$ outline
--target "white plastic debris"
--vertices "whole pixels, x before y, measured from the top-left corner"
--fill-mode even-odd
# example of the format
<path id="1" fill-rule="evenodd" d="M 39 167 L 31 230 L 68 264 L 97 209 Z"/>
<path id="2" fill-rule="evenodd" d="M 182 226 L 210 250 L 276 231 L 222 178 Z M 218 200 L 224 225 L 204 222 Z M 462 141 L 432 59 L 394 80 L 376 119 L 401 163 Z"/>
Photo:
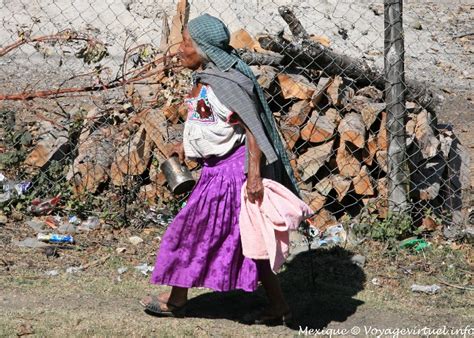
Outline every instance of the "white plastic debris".
<path id="1" fill-rule="evenodd" d="M 129 238 L 129 240 L 133 245 L 137 245 L 143 242 L 143 239 L 137 236 L 133 236 Z"/>
<path id="2" fill-rule="evenodd" d="M 142 274 L 147 275 L 148 275 L 148 272 L 152 272 L 153 271 L 153 267 L 145 263 L 142 264 L 137 266 L 135 266 L 135 269 L 141 272 Z"/>
<path id="3" fill-rule="evenodd" d="M 37 240 L 36 238 L 27 238 L 22 241 L 13 241 L 14 244 L 20 247 L 35 248 L 47 247 L 49 245 L 45 243 Z"/>
<path id="4" fill-rule="evenodd" d="M 55 276 L 59 275 L 59 271 L 57 270 L 52 270 L 45 272 L 45 275 L 48 276 Z"/>
<path id="5" fill-rule="evenodd" d="M 353 256 L 352 256 L 350 260 L 352 263 L 362 268 L 363 267 L 364 267 L 366 260 L 365 256 L 357 254 Z"/>
<path id="6" fill-rule="evenodd" d="M 440 286 L 436 284 L 428 285 L 422 285 L 414 284 L 412 285 L 411 286 L 411 290 L 412 292 L 416 292 L 430 294 L 434 294 L 438 293 L 441 288 Z"/>
<path id="7" fill-rule="evenodd" d="M 78 273 L 78 272 L 82 271 L 82 268 L 80 267 L 70 267 L 66 269 L 66 272 L 70 274 Z"/>
<path id="8" fill-rule="evenodd" d="M 122 267 L 117 269 L 118 274 L 122 274 L 126 272 L 127 270 L 128 272 L 128 268 L 126 267 Z"/>
<path id="9" fill-rule="evenodd" d="M 381 284 L 378 278 L 373 278 L 371 281 L 372 284 L 378 286 L 382 285 Z"/>

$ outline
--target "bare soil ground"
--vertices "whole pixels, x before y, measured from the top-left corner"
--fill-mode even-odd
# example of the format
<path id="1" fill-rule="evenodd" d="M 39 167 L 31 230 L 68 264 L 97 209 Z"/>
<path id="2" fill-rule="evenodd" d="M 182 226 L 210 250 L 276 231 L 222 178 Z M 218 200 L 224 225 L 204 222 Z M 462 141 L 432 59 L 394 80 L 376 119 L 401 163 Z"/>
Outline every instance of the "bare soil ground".
<path id="1" fill-rule="evenodd" d="M 153 265 L 163 228 L 148 228 L 142 231 L 120 230 L 96 230 L 87 234 L 76 235 L 77 245 L 57 249 L 58 257 L 46 256 L 43 249 L 18 248 L 11 241 L 33 235 L 31 229 L 18 222 L 7 225 L 0 230 L 0 249 L 4 254 L 0 261 L 0 336 L 10 336 L 32 334 L 39 336 L 230 336 L 297 335 L 300 329 L 351 329 L 358 326 L 362 335 L 369 326 L 376 328 L 463 328 L 473 322 L 472 307 L 474 303 L 472 288 L 474 272 L 472 247 L 467 244 L 446 243 L 432 238 L 431 249 L 417 254 L 406 251 L 392 251 L 379 243 L 368 242 L 355 247 L 320 249 L 299 254 L 280 274 L 284 291 L 294 313 L 294 324 L 290 327 L 279 326 L 271 327 L 241 324 L 244 316 L 264 306 L 266 301 L 261 288 L 255 293 L 240 292 L 218 293 L 205 289 L 193 289 L 184 319 L 157 318 L 145 314 L 138 302 L 145 295 L 165 291 L 168 287 L 150 285 L 147 277 L 133 267 L 143 263 Z M 413 284 L 437 284 L 441 286 L 440 293 L 432 295 L 412 293 L 409 288 Z M 364 255 L 367 259 L 364 267 L 353 264 L 350 259 L 356 253 Z M 94 262 L 87 270 L 74 273 L 66 273 L 68 267 L 83 265 Z M 130 244 L 128 238 L 132 235 L 139 235 L 145 241 L 137 246 Z M 46 271 L 57 270 L 59 275 L 47 276 Z M 129 268 L 125 273 L 119 274 L 117 268 Z M 109 255 L 109 259 L 102 263 L 100 259 Z M 442 281 L 461 288 L 446 286 Z M 119 254 L 116 248 L 127 248 Z"/>

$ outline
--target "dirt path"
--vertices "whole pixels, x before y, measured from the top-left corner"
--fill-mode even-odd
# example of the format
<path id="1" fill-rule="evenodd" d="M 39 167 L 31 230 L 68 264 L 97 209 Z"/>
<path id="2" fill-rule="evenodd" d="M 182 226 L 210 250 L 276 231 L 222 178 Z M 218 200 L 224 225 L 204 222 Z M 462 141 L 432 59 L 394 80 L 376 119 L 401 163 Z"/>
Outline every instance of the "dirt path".
<path id="1" fill-rule="evenodd" d="M 367 255 L 368 261 L 366 267 L 361 268 L 350 262 L 353 252 L 340 248 L 301 254 L 280 275 L 283 287 L 294 313 L 295 322 L 291 329 L 283 326 L 270 327 L 240 324 L 242 318 L 265 304 L 265 298 L 261 289 L 252 294 L 242 292 L 214 293 L 204 289 L 193 289 L 185 319 L 170 319 L 152 317 L 145 314 L 137 301 L 145 294 L 161 292 L 167 288 L 148 285 L 148 278 L 134 269 L 135 260 L 126 257 L 114 256 L 103 265 L 73 274 L 65 273 L 69 258 L 64 253 L 61 257 L 43 262 L 42 267 L 30 266 L 43 261 L 37 251 L 23 251 L 17 254 L 22 260 L 6 266 L 0 277 L 0 336 L 11 336 L 31 332 L 39 336 L 181 336 L 185 335 L 202 336 L 225 336 L 298 335 L 301 327 L 302 332 L 316 329 L 337 330 L 347 336 L 359 329 L 361 335 L 365 335 L 365 330 L 415 328 L 463 328 L 472 323 L 474 318 L 470 309 L 474 303 L 472 292 L 443 287 L 440 293 L 435 295 L 415 294 L 408 289 L 413 282 L 428 284 L 434 280 L 425 274 L 404 277 L 394 273 L 399 262 L 380 261 L 376 253 Z M 46 276 L 45 272 L 53 268 L 60 273 L 56 276 Z M 119 276 L 117 267 L 127 267 L 128 271 Z"/>

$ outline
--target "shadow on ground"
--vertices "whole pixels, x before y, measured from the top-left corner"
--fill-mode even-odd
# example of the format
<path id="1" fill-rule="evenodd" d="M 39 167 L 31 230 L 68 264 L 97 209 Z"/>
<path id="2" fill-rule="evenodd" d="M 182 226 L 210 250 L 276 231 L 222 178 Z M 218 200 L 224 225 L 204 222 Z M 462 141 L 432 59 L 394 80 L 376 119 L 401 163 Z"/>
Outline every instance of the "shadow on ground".
<path id="1" fill-rule="evenodd" d="M 328 249 L 318 249 L 299 253 L 285 268 L 279 275 L 285 295 L 293 312 L 293 323 L 290 327 L 298 331 L 300 327 L 311 329 L 321 329 L 327 326 L 332 321 L 343 322 L 356 311 L 357 307 L 363 304 L 362 301 L 352 298 L 363 289 L 365 281 L 365 273 L 360 267 L 351 262 L 352 252 L 339 247 Z M 225 319 L 240 321 L 251 313 L 265 306 L 266 300 L 263 289 L 259 288 L 256 293 L 249 293 L 237 291 L 224 293 L 213 292 L 201 295 L 189 300 L 186 310 L 186 317 Z"/>

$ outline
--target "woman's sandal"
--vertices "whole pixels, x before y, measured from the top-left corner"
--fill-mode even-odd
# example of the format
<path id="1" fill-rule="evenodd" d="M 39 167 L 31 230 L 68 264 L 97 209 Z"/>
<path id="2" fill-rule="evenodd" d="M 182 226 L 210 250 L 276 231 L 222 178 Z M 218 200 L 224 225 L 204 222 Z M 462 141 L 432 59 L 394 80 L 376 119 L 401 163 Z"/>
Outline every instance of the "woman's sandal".
<path id="1" fill-rule="evenodd" d="M 144 311 L 148 314 L 161 317 L 184 317 L 184 310 L 186 303 L 180 306 L 175 305 L 171 303 L 165 303 L 159 300 L 157 296 L 151 296 L 151 301 L 147 303 L 140 301 L 140 304 L 145 308 Z M 164 305 L 169 309 L 167 310 L 163 309 L 162 305 Z"/>
<path id="2" fill-rule="evenodd" d="M 292 314 L 289 310 L 288 312 L 282 315 L 267 315 L 263 314 L 259 316 L 259 317 L 255 319 L 253 324 L 258 325 L 276 326 L 281 325 L 289 327 L 292 323 Z"/>

